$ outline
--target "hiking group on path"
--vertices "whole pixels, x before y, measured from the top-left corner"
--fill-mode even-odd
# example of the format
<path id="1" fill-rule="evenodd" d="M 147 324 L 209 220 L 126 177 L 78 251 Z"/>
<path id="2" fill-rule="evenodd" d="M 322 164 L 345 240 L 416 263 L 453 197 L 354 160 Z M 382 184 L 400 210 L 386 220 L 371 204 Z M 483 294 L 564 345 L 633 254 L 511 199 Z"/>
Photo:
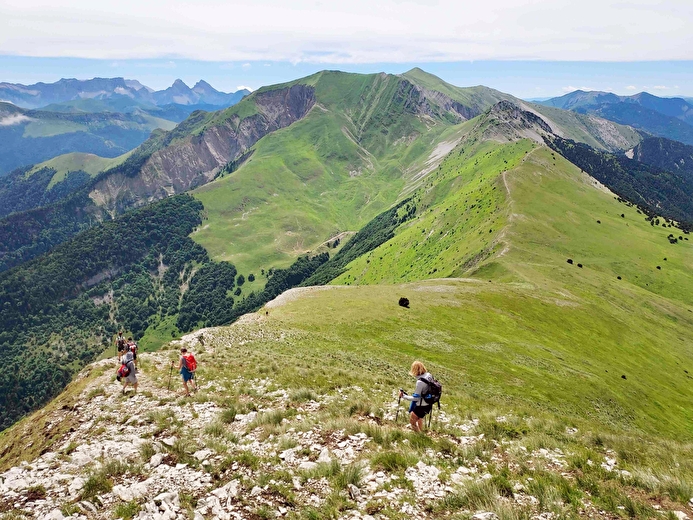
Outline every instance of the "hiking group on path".
<path id="1" fill-rule="evenodd" d="M 442 385 L 426 369 L 423 363 L 417 360 L 412 363 L 409 374 L 417 379 L 414 392 L 410 396 L 403 389 L 399 390 L 398 408 L 395 423 L 399 414 L 399 404 L 402 399 L 410 402 L 409 413 L 410 426 L 414 432 L 423 432 L 426 416 L 432 413 L 433 406 L 437 404 L 440 410 L 440 400 L 442 392 Z M 117 372 L 117 380 L 123 383 L 122 393 L 125 394 L 128 385 L 132 385 L 136 393 L 138 388 L 137 371 L 137 351 L 138 347 L 131 337 L 125 340 L 123 333 L 119 332 L 116 341 L 117 354 L 120 367 Z M 195 356 L 184 347 L 180 351 L 179 363 L 177 368 L 181 376 L 186 398 L 191 396 L 191 391 L 196 392 L 198 388 L 195 378 L 197 363 Z M 168 389 L 170 390 L 171 376 L 175 365 L 172 361 L 169 377 Z M 202 334 L 197 338 L 203 345 Z M 431 419 L 429 417 L 429 429 Z"/>
<path id="2" fill-rule="evenodd" d="M 138 386 L 137 374 L 138 370 L 137 361 L 137 354 L 138 346 L 131 336 L 125 340 L 122 331 L 118 333 L 115 344 L 117 352 L 117 357 L 120 364 L 116 374 L 116 379 L 123 383 L 122 392 L 125 395 L 128 385 L 132 385 L 136 394 Z M 189 383 L 193 391 L 197 391 L 197 385 L 195 381 L 195 372 L 197 368 L 197 363 L 193 354 L 188 352 L 186 348 L 182 348 L 178 366 L 179 373 L 181 374 L 186 397 L 190 397 Z M 175 363 L 171 362 L 171 374 Z M 169 391 L 170 389 L 170 373 L 169 378 Z"/>

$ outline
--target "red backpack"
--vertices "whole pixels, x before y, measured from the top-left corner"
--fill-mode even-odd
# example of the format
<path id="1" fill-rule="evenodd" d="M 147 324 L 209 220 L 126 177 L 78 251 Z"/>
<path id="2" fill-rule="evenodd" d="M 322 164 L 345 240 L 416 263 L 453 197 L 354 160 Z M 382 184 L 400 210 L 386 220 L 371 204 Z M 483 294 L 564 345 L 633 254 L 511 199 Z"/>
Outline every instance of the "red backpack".
<path id="1" fill-rule="evenodd" d="M 195 371 L 197 367 L 197 363 L 195 358 L 193 354 L 192 353 L 188 353 L 183 356 L 186 367 L 188 371 L 193 372 Z"/>
<path id="2" fill-rule="evenodd" d="M 121 378 L 125 378 L 129 376 L 130 370 L 127 366 L 126 364 L 121 364 L 120 368 L 117 371 L 117 377 L 120 381 Z"/>

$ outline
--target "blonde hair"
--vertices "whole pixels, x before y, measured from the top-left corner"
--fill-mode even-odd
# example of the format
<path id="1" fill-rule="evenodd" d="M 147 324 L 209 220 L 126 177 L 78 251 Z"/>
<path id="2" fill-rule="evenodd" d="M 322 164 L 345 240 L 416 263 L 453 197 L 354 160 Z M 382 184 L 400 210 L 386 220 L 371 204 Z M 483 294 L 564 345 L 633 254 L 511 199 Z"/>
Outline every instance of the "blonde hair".
<path id="1" fill-rule="evenodd" d="M 411 376 L 417 377 L 422 375 L 426 373 L 427 371 L 423 363 L 419 361 L 414 361 L 411 366 L 410 373 Z"/>

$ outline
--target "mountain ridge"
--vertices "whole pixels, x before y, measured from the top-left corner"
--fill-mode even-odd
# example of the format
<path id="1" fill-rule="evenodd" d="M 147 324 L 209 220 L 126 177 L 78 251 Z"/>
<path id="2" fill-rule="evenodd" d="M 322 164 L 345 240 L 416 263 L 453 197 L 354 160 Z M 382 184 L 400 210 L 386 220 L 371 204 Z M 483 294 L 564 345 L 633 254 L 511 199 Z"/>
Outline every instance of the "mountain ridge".
<path id="1" fill-rule="evenodd" d="M 627 124 L 653 135 L 677 140 L 689 145 L 693 144 L 693 105 L 682 98 L 662 98 L 643 92 L 629 96 L 619 96 L 609 92 L 579 90 L 559 97 L 540 102 L 541 105 L 571 110 L 582 113 L 591 113 L 622 124 Z"/>
<path id="2" fill-rule="evenodd" d="M 89 80 L 67 79 L 63 78 L 54 83 L 38 83 L 30 85 L 7 83 L 0 83 L 0 99 L 24 108 L 40 108 L 48 105 L 81 99 L 107 99 L 116 95 L 125 96 L 138 101 L 153 104 L 158 106 L 173 103 L 173 91 L 177 94 L 179 104 L 186 105 L 202 104 L 217 105 L 231 105 L 250 93 L 247 89 L 229 93 L 220 92 L 201 80 L 197 84 L 205 88 L 191 89 L 180 79 L 175 80 L 171 87 L 158 91 L 145 86 L 136 80 L 128 80 L 120 78 L 94 78 Z"/>
<path id="3" fill-rule="evenodd" d="M 325 219 L 325 206 L 313 208 L 322 217 L 303 222 L 300 242 L 320 244 L 335 233 L 361 225 L 396 201 L 402 190 L 411 190 L 424 181 L 424 173 L 443 158 L 434 151 L 452 146 L 463 122 L 479 114 L 498 101 L 515 98 L 484 87 L 468 89 L 454 87 L 431 75 L 413 70 L 414 83 L 404 77 L 384 74 L 364 75 L 325 71 L 287 83 L 262 88 L 232 107 L 212 113 L 195 112 L 169 133 L 156 132 L 121 165 L 100 175 L 80 198 L 86 211 L 64 215 L 62 208 L 72 207 L 74 202 L 36 213 L 37 224 L 23 238 L 28 246 L 39 233 L 56 236 L 50 231 L 57 223 L 110 218 L 124 211 L 208 182 L 219 176 L 229 177 L 217 184 L 222 192 L 233 190 L 222 197 L 223 204 L 218 206 L 212 188 L 202 187 L 197 195 L 204 200 L 212 221 L 195 236 L 218 259 L 229 259 L 232 254 L 220 242 L 228 243 L 228 232 L 243 244 L 248 239 L 228 229 L 229 209 L 222 206 L 233 199 L 232 207 L 270 207 L 280 201 L 273 195 L 254 186 L 253 177 L 271 178 L 276 175 L 265 170 L 264 164 L 274 164 L 277 150 L 263 154 L 264 144 L 232 178 L 227 176 L 252 145 L 274 128 L 267 124 L 290 108 L 284 95 L 295 87 L 316 89 L 316 105 L 306 113 L 311 121 L 290 134 L 300 135 L 301 146 L 296 149 L 297 142 L 282 144 L 280 155 L 306 151 L 311 159 L 290 164 L 277 165 L 289 186 L 308 180 L 329 200 L 343 187 L 353 185 L 353 217 L 344 219 L 345 212 L 333 210 L 329 218 Z M 632 130 L 592 117 L 535 106 L 516 100 L 523 108 L 537 113 L 549 111 L 551 130 L 578 140 L 585 139 L 594 146 L 631 148 L 640 138 Z M 279 247 L 267 253 L 266 259 L 282 260 L 287 267 L 295 256 L 291 239 L 266 214 L 265 232 L 276 228 Z M 233 187 L 235 178 L 242 179 L 244 196 L 239 199 Z M 304 144 L 316 138 L 318 146 L 310 153 Z M 295 234 L 298 230 L 295 222 L 283 224 Z M 282 132 L 269 140 L 277 143 L 284 139 Z M 339 208 L 345 202 L 336 197 L 333 208 Z M 15 253 L 7 251 L 4 264 L 12 258 Z M 34 254 L 32 245 L 22 256 Z M 276 100 L 268 103 L 256 101 L 271 98 Z M 238 218 L 243 218 L 244 211 L 238 211 Z M 308 207 L 315 203 L 307 199 Z"/>

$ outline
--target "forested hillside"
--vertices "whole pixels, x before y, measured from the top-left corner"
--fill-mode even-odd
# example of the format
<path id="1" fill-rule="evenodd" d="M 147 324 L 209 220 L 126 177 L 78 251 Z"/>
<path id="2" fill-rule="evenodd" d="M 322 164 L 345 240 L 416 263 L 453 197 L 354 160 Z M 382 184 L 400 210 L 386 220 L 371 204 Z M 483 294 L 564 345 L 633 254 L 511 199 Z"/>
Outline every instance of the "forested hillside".
<path id="1" fill-rule="evenodd" d="M 200 221 L 201 204 L 188 196 L 179 196 L 124 216 L 116 221 L 106 223 L 85 232 L 50 253 L 0 275 L 0 307 L 2 311 L 0 326 L 0 347 L 6 369 L 0 372 L 0 392 L 4 397 L 0 406 L 1 428 L 7 427 L 19 417 L 54 396 L 69 380 L 74 372 L 101 352 L 108 344 L 118 324 L 140 337 L 153 316 L 163 316 L 177 312 L 182 274 L 187 267 L 189 273 L 193 262 L 204 262 L 207 258 L 205 251 L 187 237 Z"/>
<path id="2" fill-rule="evenodd" d="M 659 215 L 679 222 L 684 229 L 690 230 L 693 226 L 693 179 L 674 174 L 660 168 L 636 161 L 628 158 L 595 150 L 587 145 L 553 136 L 546 140 L 548 144 L 571 162 L 604 184 L 621 197 L 637 205 L 651 216 Z M 652 223 L 659 223 L 658 219 Z"/>
<path id="3" fill-rule="evenodd" d="M 0 394 L 6 397 L 0 404 L 0 429 L 7 427 L 18 418 L 46 402 L 64 387 L 76 371 L 108 347 L 116 329 L 126 330 L 139 340 L 149 327 L 155 336 L 160 325 L 168 332 L 187 331 L 197 327 L 225 324 L 256 309 L 285 290 L 301 283 L 329 258 L 326 253 L 312 257 L 301 257 L 288 269 L 271 269 L 266 275 L 268 281 L 264 287 L 257 286 L 253 272 L 244 277 L 232 264 L 210 262 L 206 251 L 187 236 L 201 223 L 202 204 L 188 195 L 180 195 L 123 215 L 117 219 L 100 224 L 71 238 L 48 253 L 0 275 L 0 346 L 6 368 L 0 374 Z"/>
<path id="4" fill-rule="evenodd" d="M 83 171 L 71 171 L 60 181 L 51 185 L 52 180 L 57 172 L 51 168 L 42 168 L 29 175 L 30 167 L 18 169 L 0 178 L 0 219 L 12 213 L 24 211 L 41 206 L 49 205 L 66 197 L 83 186 L 91 179 L 90 175 Z"/>
<path id="5" fill-rule="evenodd" d="M 121 163 L 92 178 L 86 179 L 78 173 L 67 177 L 67 183 L 58 183 L 53 186 L 64 192 L 64 196 L 52 204 L 41 206 L 40 202 L 53 194 L 53 188 L 47 189 L 54 176 L 49 168 L 44 168 L 30 175 L 24 174 L 22 170 L 14 171 L 8 179 L 0 184 L 0 194 L 8 203 L 8 207 L 15 211 L 30 208 L 20 213 L 11 214 L 0 220 L 0 272 L 20 264 L 37 256 L 64 242 L 77 233 L 105 220 L 112 218 L 111 214 L 99 208 L 89 196 L 90 189 L 96 183 L 112 175 L 132 176 L 137 172 L 140 166 L 169 134 L 155 133 Z M 82 185 L 73 182 L 84 180 Z"/>
<path id="6" fill-rule="evenodd" d="M 644 163 L 678 174 L 688 179 L 693 178 L 693 146 L 686 145 L 680 142 L 662 138 L 646 138 L 632 150 L 632 158 Z"/>

